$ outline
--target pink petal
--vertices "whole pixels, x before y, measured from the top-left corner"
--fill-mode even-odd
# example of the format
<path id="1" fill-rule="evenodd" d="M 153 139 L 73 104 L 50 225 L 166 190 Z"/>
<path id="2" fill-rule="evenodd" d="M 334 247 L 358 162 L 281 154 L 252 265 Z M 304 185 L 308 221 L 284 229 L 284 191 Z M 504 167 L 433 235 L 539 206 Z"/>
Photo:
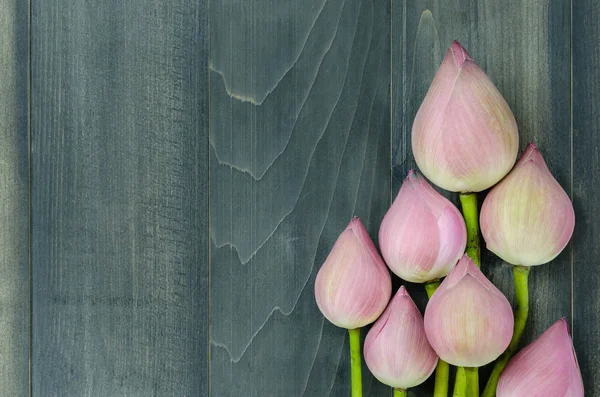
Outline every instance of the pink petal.
<path id="1" fill-rule="evenodd" d="M 506 102 L 487 76 L 458 43 L 453 43 L 432 84 L 415 118 L 412 131 L 412 142 L 415 159 L 424 175 L 433 182 L 447 190 L 456 191 L 481 191 L 495 184 L 509 172 L 516 160 L 518 149 L 518 132 L 515 119 Z"/>
<path id="2" fill-rule="evenodd" d="M 466 50 L 458 41 L 454 40 L 450 48 L 450 53 L 452 53 L 453 59 L 457 68 L 461 68 L 464 62 L 467 60 L 473 61 L 471 57 Z"/>
<path id="3" fill-rule="evenodd" d="M 337 240 L 332 250 L 317 275 L 315 283 L 315 295 L 318 306 L 325 317 L 334 324 L 340 327 L 350 329 L 359 328 L 376 320 L 386 307 L 391 295 L 391 277 L 361 221 L 356 217 Z"/>
<path id="4" fill-rule="evenodd" d="M 392 206 L 382 221 L 379 232 L 379 242 L 382 254 L 391 270 L 400 277 L 411 282 L 424 282 L 445 276 L 454 265 L 464 250 L 466 243 L 466 230 L 463 219 L 456 207 L 432 188 L 424 179 L 411 171 L 405 180 Z"/>
<path id="5" fill-rule="evenodd" d="M 583 384 L 569 332 L 566 320 L 562 318 L 542 334 L 539 338 L 516 355 L 504 370 L 498 383 L 497 392 L 497 397 L 515 397 L 519 396 L 540 397 L 554 396 L 561 397 L 584 397 Z"/>
<path id="6" fill-rule="evenodd" d="M 530 266 L 544 264 L 556 257 L 564 248 L 572 236 L 575 219 L 573 207 L 570 198 L 550 173 L 541 155 L 534 145 L 530 144 L 514 170 L 488 194 L 482 206 L 481 217 L 481 230 L 488 248 L 510 264 Z"/>
<path id="7" fill-rule="evenodd" d="M 527 161 L 531 160 L 543 168 L 548 172 L 550 172 L 544 159 L 534 142 L 530 142 L 526 147 L 523 153 L 517 162 L 515 168 Z"/>
<path id="8" fill-rule="evenodd" d="M 506 349 L 512 337 L 514 320 L 512 309 L 507 299 L 483 275 L 470 259 L 464 257 L 442 283 L 437 292 L 432 297 L 425 311 L 425 329 L 429 342 L 441 359 L 458 366 L 476 367 L 485 365 L 494 360 Z"/>
<path id="9" fill-rule="evenodd" d="M 385 312 L 369 331 L 365 340 L 364 351 L 365 361 L 372 373 L 383 383 L 390 386 L 404 389 L 416 386 L 425 381 L 434 370 L 438 360 L 437 356 L 429 344 L 425 335 L 423 325 L 423 317 L 403 286 L 401 287 L 388 306 Z"/>

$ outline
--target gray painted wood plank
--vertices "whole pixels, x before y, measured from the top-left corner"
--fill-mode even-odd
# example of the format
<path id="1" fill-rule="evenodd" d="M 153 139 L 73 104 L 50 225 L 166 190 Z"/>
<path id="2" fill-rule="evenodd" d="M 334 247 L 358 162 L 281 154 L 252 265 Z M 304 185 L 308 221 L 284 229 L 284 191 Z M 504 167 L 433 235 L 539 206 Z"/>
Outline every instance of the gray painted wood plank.
<path id="1" fill-rule="evenodd" d="M 392 150 L 393 176 L 393 193 L 397 191 L 406 172 L 415 165 L 411 150 L 410 135 L 413 120 L 440 63 L 453 39 L 459 40 L 495 83 L 514 112 L 519 128 L 521 147 L 534 140 L 545 157 L 552 172 L 568 193 L 571 189 L 570 144 L 570 75 L 570 1 L 510 2 L 492 0 L 478 1 L 473 0 L 449 1 L 426 0 L 417 2 L 405 1 L 393 1 L 392 14 L 392 99 L 393 141 Z M 531 310 L 524 342 L 530 341 L 560 317 L 571 317 L 570 279 L 570 248 L 551 263 L 534 269 L 530 275 L 531 297 Z M 482 270 L 512 300 L 512 279 L 510 267 L 484 249 Z M 427 296 L 415 285 L 411 290 L 423 308 Z M 416 396 L 427 396 L 431 389 L 431 383 L 412 393 Z"/>
<path id="2" fill-rule="evenodd" d="M 29 275 L 29 171 L 28 148 L 28 65 L 29 59 L 28 36 L 28 3 L 17 0 L 0 0 L 0 179 L 0 375 L 0 394 L 14 396 L 29 396 L 29 388 L 30 282 Z"/>
<path id="3" fill-rule="evenodd" d="M 208 243 L 207 230 L 208 127 L 207 2 L 185 0 L 84 2 L 73 0 L 33 1 L 32 64 L 33 70 L 32 95 L 33 317 L 33 391 L 35 396 L 207 396 Z"/>
<path id="4" fill-rule="evenodd" d="M 211 396 L 296 396 L 317 397 L 350 395 L 350 374 L 346 332 L 329 324 L 320 313 L 314 300 L 314 279 L 330 248 L 354 214 L 362 218 L 373 238 L 389 204 L 390 176 L 390 115 L 389 110 L 390 58 L 390 3 L 355 0 L 238 0 L 211 3 L 210 194 L 211 262 L 210 266 L 211 342 Z M 387 396 L 390 390 L 374 380 L 365 369 L 365 396 Z"/>
<path id="5" fill-rule="evenodd" d="M 573 195 L 576 217 L 576 224 L 573 241 L 574 297 L 574 312 L 573 333 L 575 348 L 584 380 L 585 396 L 600 397 L 600 321 L 598 315 L 600 311 L 600 277 L 598 268 L 600 253 L 598 215 L 600 211 L 600 160 L 598 156 L 600 152 L 600 142 L 598 135 L 600 128 L 600 49 L 598 45 L 600 38 L 600 28 L 597 21 L 600 16 L 600 9 L 597 1 L 587 0 L 573 1 L 573 70 Z"/>

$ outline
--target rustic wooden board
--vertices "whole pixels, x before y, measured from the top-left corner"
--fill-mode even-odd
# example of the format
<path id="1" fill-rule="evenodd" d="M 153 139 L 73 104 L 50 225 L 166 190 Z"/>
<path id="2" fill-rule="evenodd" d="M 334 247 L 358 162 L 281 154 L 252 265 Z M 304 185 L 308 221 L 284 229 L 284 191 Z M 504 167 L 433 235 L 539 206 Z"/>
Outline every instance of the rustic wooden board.
<path id="1" fill-rule="evenodd" d="M 205 1 L 118 1 L 32 1 L 32 77 L 33 337 L 33 395 L 38 396 L 207 396 L 208 237 L 207 233 L 208 121 L 207 6 Z"/>
<path id="2" fill-rule="evenodd" d="M 393 193 L 397 191 L 408 169 L 415 167 L 410 144 L 410 134 L 413 120 L 440 63 L 452 40 L 458 39 L 493 80 L 513 110 L 520 130 L 521 148 L 531 141 L 535 141 L 561 185 L 569 192 L 571 188 L 570 113 L 570 2 L 566 0 L 533 2 L 504 2 L 492 0 L 478 1 L 473 0 L 445 1 L 428 0 L 419 2 L 393 1 L 392 14 L 392 103 L 393 137 L 392 153 L 393 173 Z M 571 318 L 571 253 L 569 248 L 551 263 L 534 269 L 530 275 L 531 297 L 531 310 L 524 342 L 530 341 L 560 317 Z M 512 278 L 510 267 L 493 255 L 484 251 L 482 269 L 498 287 L 512 299 Z M 419 286 L 411 289 L 423 308 L 426 298 Z M 431 389 L 431 383 L 412 393 L 416 396 L 427 396 Z"/>
<path id="3" fill-rule="evenodd" d="M 573 288 L 574 308 L 573 336 L 576 350 L 583 376 L 586 396 L 600 396 L 600 319 L 600 277 L 599 272 L 600 244 L 600 227 L 598 220 L 600 209 L 600 157 L 600 142 L 598 135 L 600 128 L 600 49 L 598 45 L 600 38 L 600 28 L 597 21 L 600 16 L 600 10 L 597 0 L 573 1 L 573 61 L 572 65 L 573 87 L 573 193 L 573 197 L 576 215 L 576 226 L 573 241 L 573 258 L 574 284 Z"/>
<path id="4" fill-rule="evenodd" d="M 29 58 L 28 7 L 27 2 L 16 0 L 0 0 L 0 220 L 0 394 L 10 396 L 29 396 L 30 325 L 29 216 L 28 108 L 28 68 Z"/>
<path id="5" fill-rule="evenodd" d="M 234 0 L 211 3 L 210 200 L 211 263 L 210 268 L 211 363 L 210 376 L 211 396 L 349 396 L 349 355 L 346 332 L 327 323 L 314 302 L 314 278 L 330 249 L 353 215 L 361 216 L 373 238 L 389 203 L 390 189 L 390 86 L 390 2 L 354 0 Z M 365 396 L 387 396 L 391 390 L 375 381 L 365 369 Z"/>

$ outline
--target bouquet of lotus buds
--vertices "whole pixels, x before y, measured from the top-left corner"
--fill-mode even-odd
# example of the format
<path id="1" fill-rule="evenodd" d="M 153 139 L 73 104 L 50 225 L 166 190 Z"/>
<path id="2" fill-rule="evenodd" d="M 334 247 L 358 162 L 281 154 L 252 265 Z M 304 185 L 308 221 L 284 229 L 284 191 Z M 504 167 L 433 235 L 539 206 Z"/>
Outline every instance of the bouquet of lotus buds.
<path id="1" fill-rule="evenodd" d="M 552 175 L 536 146 L 530 142 L 517 162 L 519 142 L 517 123 L 508 105 L 492 82 L 458 42 L 454 42 L 445 57 L 415 118 L 412 133 L 412 148 L 420 173 L 410 170 L 379 228 L 380 254 L 360 220 L 355 217 L 339 237 L 318 274 L 315 283 L 316 302 L 324 316 L 335 325 L 349 330 L 353 397 L 362 396 L 361 365 L 361 328 L 374 322 L 364 340 L 364 359 L 369 369 L 378 380 L 394 389 L 394 396 L 406 396 L 407 390 L 422 383 L 435 372 L 434 397 L 447 397 L 449 392 L 450 365 L 456 366 L 453 397 L 480 396 L 478 367 L 496 362 L 481 396 L 489 397 L 583 397 L 583 384 L 566 319 L 560 319 L 531 344 L 518 353 L 519 342 L 528 317 L 528 275 L 532 267 L 550 262 L 566 247 L 573 233 L 575 220 L 571 200 Z M 515 311 L 507 299 L 480 270 L 480 232 L 488 249 L 514 267 Z M 405 281 L 424 284 L 429 300 L 423 316 L 403 286 L 393 297 L 390 271 Z M 430 185 L 425 178 L 441 188 L 460 193 L 462 212 Z M 478 214 L 477 193 L 490 188 L 488 193 Z"/>

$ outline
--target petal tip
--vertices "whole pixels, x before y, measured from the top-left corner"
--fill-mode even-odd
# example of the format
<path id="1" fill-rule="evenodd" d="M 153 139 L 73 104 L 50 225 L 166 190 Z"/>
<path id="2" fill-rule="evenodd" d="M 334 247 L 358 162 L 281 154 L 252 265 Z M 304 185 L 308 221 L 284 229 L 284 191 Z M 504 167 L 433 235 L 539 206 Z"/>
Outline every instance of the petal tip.
<path id="1" fill-rule="evenodd" d="M 354 216 L 347 226 L 346 230 L 355 230 L 357 228 L 364 228 L 364 226 L 360 218 L 356 216 Z"/>
<path id="2" fill-rule="evenodd" d="M 460 69 L 464 63 L 468 60 L 472 61 L 472 58 L 462 45 L 456 40 L 454 40 L 451 45 L 450 50 L 453 56 L 455 64 Z"/>
<path id="3" fill-rule="evenodd" d="M 538 149 L 535 143 L 533 141 L 528 143 L 525 150 L 526 152 L 529 151 L 538 150 Z"/>
<path id="4" fill-rule="evenodd" d="M 479 269 L 474 262 L 469 256 L 466 252 L 460 259 L 456 266 L 459 269 L 465 269 L 466 272 L 472 271 L 474 269 L 480 270 Z"/>
<path id="5" fill-rule="evenodd" d="M 519 165 L 530 161 L 538 165 L 543 165 L 544 168 L 547 168 L 545 161 L 541 153 L 538 148 L 534 142 L 527 143 L 527 145 L 518 163 Z"/>
<path id="6" fill-rule="evenodd" d="M 526 146 L 526 147 L 523 153 L 523 157 L 529 159 L 533 156 L 537 154 L 541 155 L 541 154 L 538 148 L 534 142 L 529 142 Z"/>
<path id="7" fill-rule="evenodd" d="M 404 180 L 405 182 L 408 181 L 412 181 L 419 180 L 420 178 L 420 176 L 417 170 L 413 169 L 410 169 L 407 174 L 407 175 Z"/>
<path id="8" fill-rule="evenodd" d="M 558 325 L 559 323 L 561 327 L 565 329 L 568 335 L 570 336 L 571 334 L 570 328 L 567 319 L 564 317 L 563 317 L 557 321 Z"/>

